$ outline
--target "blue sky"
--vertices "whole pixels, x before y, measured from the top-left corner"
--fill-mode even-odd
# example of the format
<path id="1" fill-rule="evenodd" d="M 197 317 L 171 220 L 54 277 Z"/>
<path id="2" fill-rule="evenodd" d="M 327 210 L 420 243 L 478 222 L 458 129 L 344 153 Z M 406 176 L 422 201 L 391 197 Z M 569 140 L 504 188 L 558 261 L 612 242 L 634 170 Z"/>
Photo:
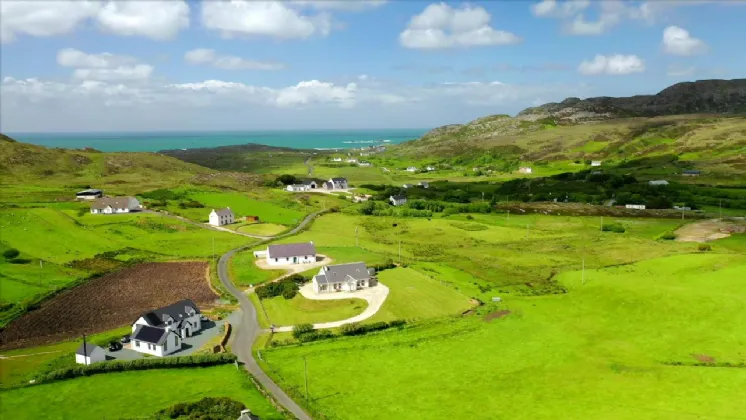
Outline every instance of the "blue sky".
<path id="1" fill-rule="evenodd" d="M 716 78 L 742 78 L 746 73 L 746 54 L 738 54 L 746 35 L 746 1 L 560 1 L 421 2 L 417 1 L 295 1 L 273 2 L 243 1 L 24 1 L 4 0 L 1 4 L 0 128 L 4 131 L 113 131 L 435 127 L 497 113 L 515 114 L 523 108 L 568 97 L 650 95 L 676 82 Z"/>

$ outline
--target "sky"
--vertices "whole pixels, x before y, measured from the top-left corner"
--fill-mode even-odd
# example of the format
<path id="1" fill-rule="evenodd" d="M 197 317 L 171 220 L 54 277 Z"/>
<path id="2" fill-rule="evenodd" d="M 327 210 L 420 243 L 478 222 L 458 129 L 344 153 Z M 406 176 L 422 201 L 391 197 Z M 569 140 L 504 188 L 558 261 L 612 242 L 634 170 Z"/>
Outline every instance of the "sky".
<path id="1" fill-rule="evenodd" d="M 570 97 L 621 96 L 655 93 L 675 83 L 705 79 L 746 78 L 746 56 L 743 45 L 746 34 L 746 0 L 631 1 L 621 0 L 437 2 L 369 0 L 285 1 L 220 0 L 116 1 L 106 0 L 0 1 L 0 130 L 7 132 L 62 132 L 408 128 L 430 128 L 502 113 L 513 115 L 525 108 Z"/>

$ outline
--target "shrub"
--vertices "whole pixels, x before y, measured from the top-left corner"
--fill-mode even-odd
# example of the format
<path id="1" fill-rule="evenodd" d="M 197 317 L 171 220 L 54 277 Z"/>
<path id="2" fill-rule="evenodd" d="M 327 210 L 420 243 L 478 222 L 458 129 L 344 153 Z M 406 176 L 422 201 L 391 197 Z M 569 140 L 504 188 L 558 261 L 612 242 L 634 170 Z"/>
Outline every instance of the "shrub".
<path id="1" fill-rule="evenodd" d="M 304 335 L 311 333 L 313 333 L 314 329 L 312 324 L 298 324 L 293 327 L 293 329 L 292 333 L 294 338 L 299 339 Z"/>
<path id="2" fill-rule="evenodd" d="M 617 233 L 624 233 L 626 230 L 623 225 L 622 225 L 618 223 L 610 223 L 608 224 L 603 224 L 602 227 L 602 231 L 605 231 Z"/>
<path id="3" fill-rule="evenodd" d="M 179 403 L 165 409 L 159 411 L 153 416 L 154 420 L 169 419 L 188 419 L 213 420 L 234 419 L 239 417 L 242 410 L 246 408 L 244 404 L 226 397 L 206 397 L 198 401 L 189 403 Z"/>
<path id="4" fill-rule="evenodd" d="M 697 248 L 699 252 L 707 252 L 712 250 L 711 246 L 708 244 L 699 244 Z"/>
<path id="5" fill-rule="evenodd" d="M 3 257 L 7 260 L 11 260 L 16 258 L 20 255 L 20 251 L 14 248 L 6 249 L 3 253 Z"/>
<path id="6" fill-rule="evenodd" d="M 672 231 L 668 231 L 666 232 L 665 232 L 658 237 L 658 239 L 667 240 L 675 240 L 676 238 L 676 234 Z"/>

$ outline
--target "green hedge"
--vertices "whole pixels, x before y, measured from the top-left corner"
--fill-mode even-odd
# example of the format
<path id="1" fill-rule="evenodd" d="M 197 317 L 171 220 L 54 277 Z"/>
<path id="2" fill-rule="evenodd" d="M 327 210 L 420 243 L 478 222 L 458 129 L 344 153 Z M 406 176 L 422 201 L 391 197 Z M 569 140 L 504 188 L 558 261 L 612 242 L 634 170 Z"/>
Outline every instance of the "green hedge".
<path id="1" fill-rule="evenodd" d="M 48 382 L 98 374 L 103 373 L 139 370 L 191 367 L 204 367 L 232 363 L 236 361 L 236 356 L 232 354 L 226 354 L 217 354 L 155 358 L 146 358 L 134 360 L 120 360 L 108 362 L 100 362 L 89 365 L 78 365 L 54 371 L 37 378 L 37 382 Z"/>
<path id="2" fill-rule="evenodd" d="M 228 419 L 234 420 L 240 416 L 242 410 L 246 408 L 244 404 L 238 401 L 225 397 L 206 397 L 198 401 L 186 403 L 179 403 L 165 409 L 159 411 L 151 418 L 154 420 L 173 419 L 218 420 Z"/>

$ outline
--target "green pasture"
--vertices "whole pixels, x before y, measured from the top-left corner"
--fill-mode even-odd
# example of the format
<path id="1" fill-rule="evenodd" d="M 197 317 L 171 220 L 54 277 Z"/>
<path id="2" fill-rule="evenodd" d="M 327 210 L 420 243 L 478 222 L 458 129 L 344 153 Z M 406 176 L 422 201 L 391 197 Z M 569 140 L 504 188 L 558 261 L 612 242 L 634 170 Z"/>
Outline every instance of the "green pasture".
<path id="1" fill-rule="evenodd" d="M 233 282 L 238 285 L 247 287 L 251 285 L 255 285 L 275 279 L 286 273 L 286 270 L 282 269 L 263 270 L 255 264 L 256 259 L 252 253 L 258 249 L 266 249 L 266 245 L 258 248 L 242 251 L 234 255 L 229 262 L 230 275 Z"/>
<path id="2" fill-rule="evenodd" d="M 261 304 L 269 318 L 265 323 L 281 326 L 294 325 L 308 323 L 318 323 L 344 320 L 362 313 L 368 305 L 366 300 L 354 298 L 335 300 L 310 300 L 298 293 L 294 298 L 287 300 L 280 296 L 274 298 L 261 300 Z M 259 310 L 260 317 L 265 317 L 264 312 Z"/>
<path id="3" fill-rule="evenodd" d="M 247 224 L 238 228 L 237 231 L 245 233 L 253 234 L 263 236 L 271 236 L 279 234 L 286 230 L 287 230 L 287 226 L 277 224 L 267 223 L 255 223 L 251 224 Z"/>
<path id="4" fill-rule="evenodd" d="M 152 370 L 109 373 L 9 390 L 0 392 L 0 417 L 11 419 L 88 419 L 111 418 L 145 418 L 176 403 L 194 401 L 208 396 L 217 397 L 227 397 L 243 402 L 255 414 L 264 419 L 284 419 L 259 392 L 243 371 L 237 371 L 233 364 L 214 367 Z"/>
<path id="5" fill-rule="evenodd" d="M 741 363 L 746 361 L 742 348 L 746 338 L 746 314 L 742 309 L 746 303 L 746 257 L 732 254 L 691 254 L 658 258 L 629 265 L 584 271 L 569 271 L 556 276 L 568 293 L 530 297 L 503 295 L 503 302 L 480 309 L 477 314 L 460 318 L 445 318 L 413 324 L 400 331 L 392 330 L 366 336 L 262 350 L 262 356 L 283 388 L 300 396 L 304 391 L 304 357 L 307 361 L 310 405 L 332 419 L 345 418 L 368 419 L 386 418 L 413 419 L 436 417 L 485 419 L 590 418 L 637 418 L 652 419 L 741 418 L 746 407 L 740 391 L 746 387 L 745 369 L 664 365 L 664 362 L 696 363 L 700 357 L 710 357 L 718 362 Z M 483 320 L 485 311 L 511 311 L 502 319 Z M 366 354 L 365 363 L 357 363 L 360 353 Z M 371 395 L 369 389 L 386 389 Z"/>

